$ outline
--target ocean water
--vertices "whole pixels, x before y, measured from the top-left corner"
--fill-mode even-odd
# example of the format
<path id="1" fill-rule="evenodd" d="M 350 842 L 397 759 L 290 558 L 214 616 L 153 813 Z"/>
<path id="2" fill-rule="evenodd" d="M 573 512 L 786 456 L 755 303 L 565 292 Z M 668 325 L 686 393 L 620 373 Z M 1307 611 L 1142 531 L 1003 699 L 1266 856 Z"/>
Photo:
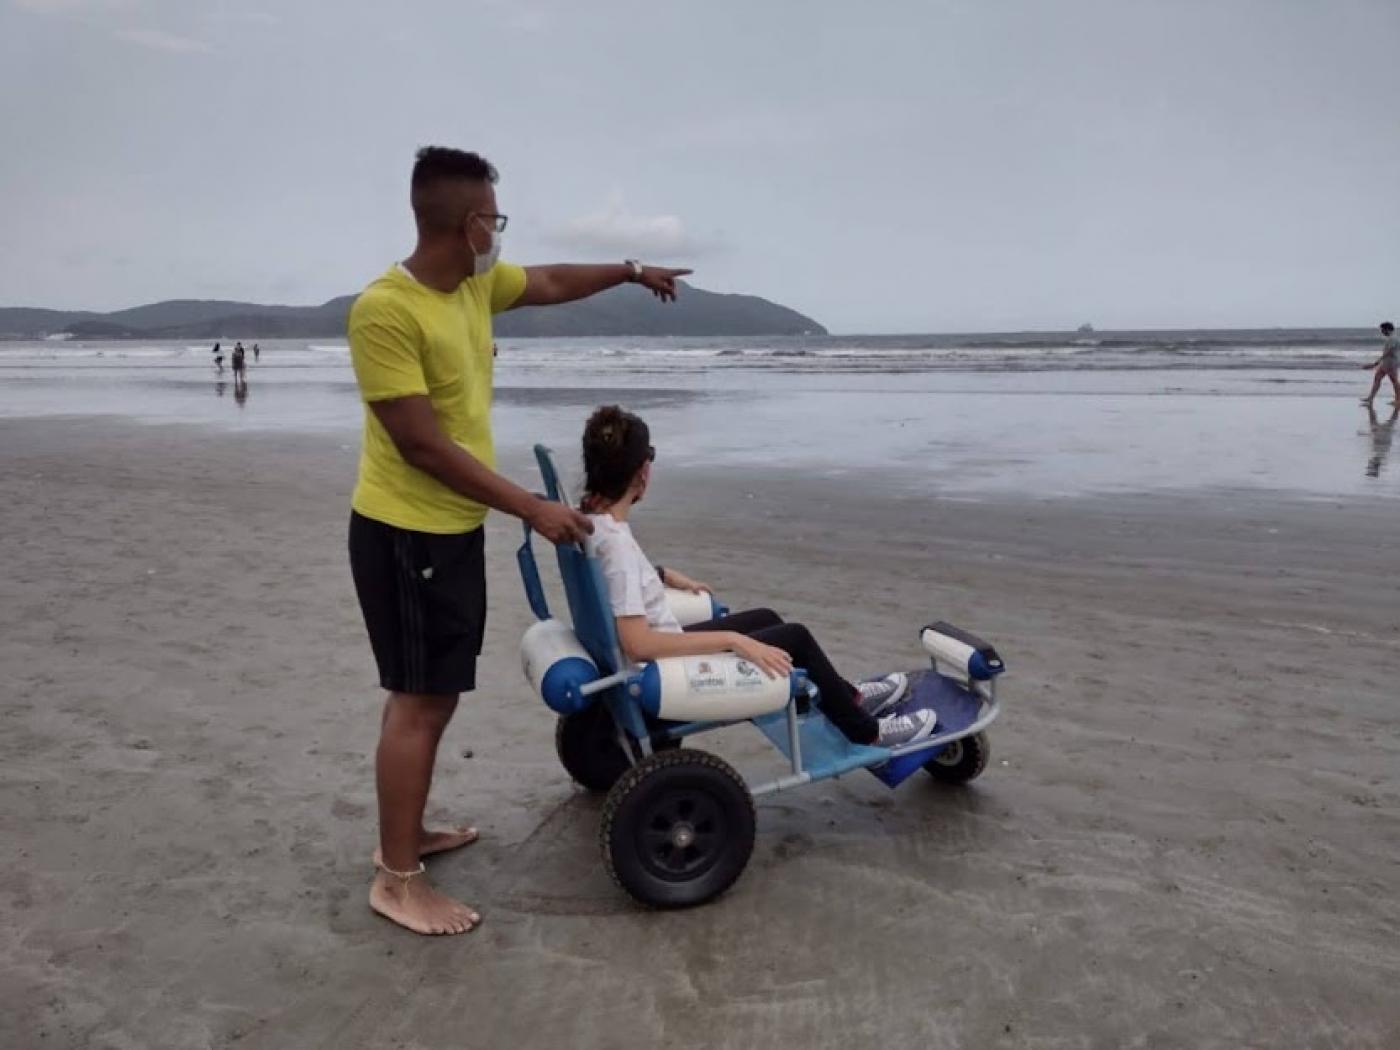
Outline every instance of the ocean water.
<path id="1" fill-rule="evenodd" d="M 836 478 L 874 476 L 907 489 L 972 500 L 1016 492 L 1049 499 L 1102 492 L 1262 488 L 1301 498 L 1400 497 L 1400 463 L 1389 463 L 1396 424 L 1386 403 L 1373 419 L 1356 402 L 1370 382 L 1359 366 L 1377 355 L 1378 338 L 1363 330 L 1291 330 L 725 339 L 601 339 L 501 340 L 496 367 L 495 433 L 504 458 L 539 441 L 570 450 L 591 407 L 605 401 L 620 401 L 647 415 L 665 461 L 701 466 L 785 468 Z M 0 417 L 115 414 L 153 423 L 199 423 L 227 432 L 269 429 L 343 433 L 352 441 L 362 415 L 343 340 L 266 340 L 245 389 L 235 388 L 229 370 L 215 374 L 209 345 L 181 342 L 0 342 Z"/>
<path id="2" fill-rule="evenodd" d="M 1325 369 L 1361 360 L 1380 343 L 1374 331 L 1353 329 L 1287 329 L 941 335 L 849 336 L 684 339 L 616 338 L 501 340 L 504 367 L 526 373 L 573 369 L 584 360 L 592 371 L 612 373 L 706 374 L 773 372 L 788 374 L 956 371 L 1000 371 L 1244 369 L 1266 368 Z M 108 367 L 119 361 L 133 367 L 180 368 L 209 361 L 210 344 L 191 345 L 187 342 L 78 342 L 56 340 L 36 342 L 0 342 L 0 369 Z M 343 340 L 260 340 L 270 364 L 280 368 L 319 369 L 349 352 Z M 233 341 L 223 341 L 226 354 Z"/>

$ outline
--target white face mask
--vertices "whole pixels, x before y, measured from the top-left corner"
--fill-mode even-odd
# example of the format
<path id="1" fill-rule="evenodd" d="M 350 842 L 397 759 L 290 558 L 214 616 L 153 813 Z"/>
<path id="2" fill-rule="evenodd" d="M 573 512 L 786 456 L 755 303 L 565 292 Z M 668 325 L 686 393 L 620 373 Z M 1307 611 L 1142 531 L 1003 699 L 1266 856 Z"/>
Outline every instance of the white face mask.
<path id="1" fill-rule="evenodd" d="M 474 276 L 480 277 L 490 272 L 498 260 L 501 252 L 502 239 L 500 234 L 494 230 L 490 230 L 491 243 L 486 252 L 474 254 Z"/>

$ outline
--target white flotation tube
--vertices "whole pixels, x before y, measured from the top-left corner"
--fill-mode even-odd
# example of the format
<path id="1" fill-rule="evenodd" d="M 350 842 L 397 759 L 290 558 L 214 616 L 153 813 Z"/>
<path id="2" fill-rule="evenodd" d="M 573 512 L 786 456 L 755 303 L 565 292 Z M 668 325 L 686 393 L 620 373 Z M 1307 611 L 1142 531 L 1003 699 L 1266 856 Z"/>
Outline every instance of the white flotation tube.
<path id="1" fill-rule="evenodd" d="M 925 627 L 920 634 L 921 645 L 942 671 L 967 680 L 985 681 L 1003 672 L 1006 666 L 990 644 L 970 633 L 943 622 L 938 622 Z"/>
<path id="2" fill-rule="evenodd" d="M 526 678 L 550 708 L 562 714 L 568 714 L 586 707 L 590 700 L 581 693 L 581 687 L 601 677 L 599 670 L 570 627 L 555 618 L 537 621 L 526 631 L 521 643 L 522 668 Z"/>
<path id="3" fill-rule="evenodd" d="M 710 593 L 695 593 L 690 591 L 667 587 L 665 591 L 665 597 L 668 607 L 679 623 L 683 627 L 713 619 L 726 614 L 727 610 Z"/>
<path id="4" fill-rule="evenodd" d="M 803 679 L 795 672 L 788 676 L 773 678 L 748 661 L 731 652 L 704 656 L 664 658 L 647 664 L 638 679 L 627 685 L 628 692 L 648 713 L 665 720 L 688 721 L 727 721 L 745 719 L 782 709 L 797 692 Z"/>

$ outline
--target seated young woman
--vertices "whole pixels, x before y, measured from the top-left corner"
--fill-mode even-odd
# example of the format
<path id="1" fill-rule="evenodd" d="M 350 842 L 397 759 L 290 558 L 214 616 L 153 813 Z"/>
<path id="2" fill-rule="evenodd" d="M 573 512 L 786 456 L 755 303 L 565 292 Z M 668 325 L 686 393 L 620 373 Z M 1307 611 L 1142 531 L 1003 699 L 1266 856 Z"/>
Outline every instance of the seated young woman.
<path id="1" fill-rule="evenodd" d="M 664 580 L 633 537 L 628 519 L 648 488 L 656 455 L 646 422 L 614 405 L 598 408 L 587 422 L 582 441 L 585 483 L 581 509 L 591 517 L 595 528 L 588 540 L 588 553 L 600 561 L 620 644 L 629 660 L 639 662 L 674 656 L 695 656 L 731 650 L 771 676 L 787 675 L 794 665 L 802 667 L 819 690 L 822 712 L 854 743 L 893 746 L 923 739 L 931 734 L 936 719 L 929 711 L 879 717 L 903 697 L 908 687 L 907 676 L 896 674 L 854 685 L 840 676 L 805 625 L 785 622 L 770 609 L 753 609 L 682 628 L 667 605 L 664 590 L 667 584 L 685 589 L 709 590 L 676 570 L 666 568 Z"/>

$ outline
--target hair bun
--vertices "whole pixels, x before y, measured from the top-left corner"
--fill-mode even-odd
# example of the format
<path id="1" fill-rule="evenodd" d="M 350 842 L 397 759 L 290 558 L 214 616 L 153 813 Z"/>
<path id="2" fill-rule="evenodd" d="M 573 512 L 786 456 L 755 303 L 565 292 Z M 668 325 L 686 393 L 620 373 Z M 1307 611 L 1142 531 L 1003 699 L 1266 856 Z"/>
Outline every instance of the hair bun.
<path id="1" fill-rule="evenodd" d="M 598 407 L 588 419 L 582 440 L 586 495 L 608 501 L 619 500 L 650 456 L 650 433 L 646 423 L 639 417 L 614 404 Z"/>
<path id="2" fill-rule="evenodd" d="M 596 438 L 599 445 L 611 452 L 623 448 L 626 429 L 626 415 L 618 405 L 610 405 L 598 408 L 590 421 L 588 429 Z"/>

